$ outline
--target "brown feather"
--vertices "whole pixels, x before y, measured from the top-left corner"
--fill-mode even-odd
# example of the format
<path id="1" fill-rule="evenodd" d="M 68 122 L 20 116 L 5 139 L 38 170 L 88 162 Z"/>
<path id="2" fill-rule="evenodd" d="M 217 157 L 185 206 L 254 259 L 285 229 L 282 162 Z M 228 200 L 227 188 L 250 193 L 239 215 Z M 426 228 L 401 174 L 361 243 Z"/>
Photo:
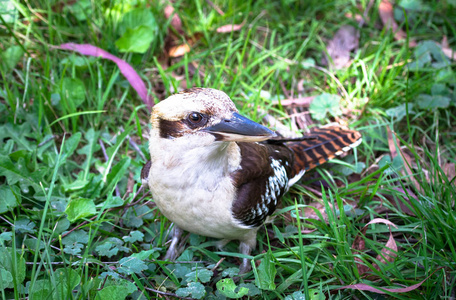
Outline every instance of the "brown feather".
<path id="1" fill-rule="evenodd" d="M 293 166 L 293 175 L 297 174 L 302 170 L 309 170 L 322 164 L 342 153 L 346 151 L 342 150 L 346 147 L 352 148 L 351 145 L 355 145 L 361 138 L 361 134 L 356 131 L 343 128 L 343 127 L 334 126 L 332 127 L 324 127 L 311 130 L 310 135 L 319 137 L 315 139 L 304 140 L 300 142 L 294 142 L 287 144 L 290 149 L 292 149 L 295 155 L 295 162 Z"/>

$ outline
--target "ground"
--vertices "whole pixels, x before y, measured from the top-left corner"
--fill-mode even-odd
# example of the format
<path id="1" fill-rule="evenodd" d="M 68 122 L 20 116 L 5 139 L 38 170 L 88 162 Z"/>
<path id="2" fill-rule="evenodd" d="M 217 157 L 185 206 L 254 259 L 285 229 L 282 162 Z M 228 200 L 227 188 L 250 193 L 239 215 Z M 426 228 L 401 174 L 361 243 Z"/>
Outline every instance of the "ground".
<path id="1" fill-rule="evenodd" d="M 22 1 L 0 0 L 0 289 L 4 299 L 118 299 L 183 298 L 334 299 L 350 298 L 451 299 L 456 297 L 455 129 L 456 109 L 455 49 L 456 45 L 456 2 L 431 0 L 361 1 L 201 1 Z M 182 246 L 185 250 L 175 263 L 161 260 L 167 248 L 169 221 L 159 213 L 146 189 L 141 190 L 140 170 L 148 158 L 147 140 L 149 107 L 177 91 L 194 86 L 217 88 L 229 94 L 243 115 L 288 134 L 303 135 L 309 128 L 335 122 L 361 131 L 364 143 L 348 155 L 311 172 L 285 196 L 273 222 L 259 231 L 257 248 L 252 255 L 254 270 L 239 279 L 237 275 L 240 258 L 235 241 L 220 252 L 212 239 L 188 234 Z"/>

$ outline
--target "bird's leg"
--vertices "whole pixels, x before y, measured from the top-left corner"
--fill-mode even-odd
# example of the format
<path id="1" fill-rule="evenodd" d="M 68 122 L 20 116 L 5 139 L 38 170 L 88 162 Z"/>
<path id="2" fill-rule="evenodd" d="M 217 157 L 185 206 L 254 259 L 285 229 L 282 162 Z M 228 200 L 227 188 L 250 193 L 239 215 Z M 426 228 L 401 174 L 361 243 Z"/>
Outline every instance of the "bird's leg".
<path id="1" fill-rule="evenodd" d="M 177 259 L 178 255 L 178 251 L 177 246 L 182 235 L 183 231 L 183 230 L 178 227 L 174 224 L 172 237 L 170 247 L 169 247 L 165 256 L 164 259 L 167 260 L 173 261 Z"/>
<path id="2" fill-rule="evenodd" d="M 231 240 L 227 239 L 223 239 L 221 240 L 220 240 L 216 242 L 216 246 L 219 251 L 224 251 L 223 247 L 227 245 L 226 244 Z"/>
<path id="3" fill-rule="evenodd" d="M 251 239 L 247 241 L 240 241 L 239 252 L 242 254 L 246 255 L 250 255 L 251 251 L 251 249 L 254 249 L 256 244 L 256 233 L 253 240 Z M 250 259 L 248 258 L 243 258 L 240 267 L 239 275 L 246 273 L 251 270 L 251 266 Z"/>

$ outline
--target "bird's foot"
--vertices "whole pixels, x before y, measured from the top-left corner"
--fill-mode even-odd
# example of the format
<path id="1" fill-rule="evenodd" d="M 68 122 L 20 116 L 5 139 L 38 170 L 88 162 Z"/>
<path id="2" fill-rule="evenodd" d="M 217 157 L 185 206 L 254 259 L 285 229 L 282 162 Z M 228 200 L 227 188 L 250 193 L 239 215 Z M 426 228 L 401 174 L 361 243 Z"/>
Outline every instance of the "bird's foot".
<path id="1" fill-rule="evenodd" d="M 250 259 L 246 258 L 243 258 L 242 262 L 239 269 L 239 275 L 245 274 L 251 270 L 251 266 Z"/>
<path id="2" fill-rule="evenodd" d="M 179 254 L 179 252 L 176 247 L 170 247 L 167 251 L 166 255 L 164 256 L 164 260 L 175 261 L 177 258 Z"/>
<path id="3" fill-rule="evenodd" d="M 173 235 L 171 241 L 171 243 L 164 258 L 166 260 L 175 261 L 177 258 L 179 254 L 177 247 L 183 232 L 184 231 L 175 225 L 174 226 L 173 231 Z"/>

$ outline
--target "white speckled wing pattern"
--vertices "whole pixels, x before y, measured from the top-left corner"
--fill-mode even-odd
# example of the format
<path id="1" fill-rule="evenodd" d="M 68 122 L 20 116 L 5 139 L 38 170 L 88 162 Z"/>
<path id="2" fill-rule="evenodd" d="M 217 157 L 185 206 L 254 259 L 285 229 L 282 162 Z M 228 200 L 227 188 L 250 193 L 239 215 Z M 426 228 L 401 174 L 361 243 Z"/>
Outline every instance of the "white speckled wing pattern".
<path id="1" fill-rule="evenodd" d="M 265 219 L 270 213 L 270 207 L 272 206 L 276 207 L 278 203 L 279 199 L 283 192 L 286 188 L 288 184 L 288 175 L 286 170 L 281 161 L 272 158 L 271 166 L 274 172 L 274 174 L 268 177 L 265 186 L 265 190 L 261 197 L 261 202 L 258 202 L 255 207 L 250 208 L 251 215 L 245 221 L 252 221 L 258 219 Z"/>
<path id="2" fill-rule="evenodd" d="M 274 205 L 277 205 L 278 201 L 278 196 L 281 192 L 287 186 L 288 182 L 288 176 L 285 168 L 281 161 L 275 159 L 271 159 L 272 163 L 271 164 L 274 174 L 268 177 L 268 181 L 266 183 L 266 189 L 265 194 L 261 195 L 262 202 L 268 204 L 273 201 Z"/>
<path id="3" fill-rule="evenodd" d="M 234 218 L 240 222 L 243 226 L 258 227 L 264 222 L 267 217 L 273 213 L 282 195 L 288 190 L 288 184 L 291 172 L 291 167 L 289 161 L 293 160 L 293 152 L 283 145 L 276 145 L 245 143 L 239 143 L 242 158 L 240 170 L 234 174 L 233 180 L 237 189 L 237 197 L 233 204 L 232 210 Z"/>

